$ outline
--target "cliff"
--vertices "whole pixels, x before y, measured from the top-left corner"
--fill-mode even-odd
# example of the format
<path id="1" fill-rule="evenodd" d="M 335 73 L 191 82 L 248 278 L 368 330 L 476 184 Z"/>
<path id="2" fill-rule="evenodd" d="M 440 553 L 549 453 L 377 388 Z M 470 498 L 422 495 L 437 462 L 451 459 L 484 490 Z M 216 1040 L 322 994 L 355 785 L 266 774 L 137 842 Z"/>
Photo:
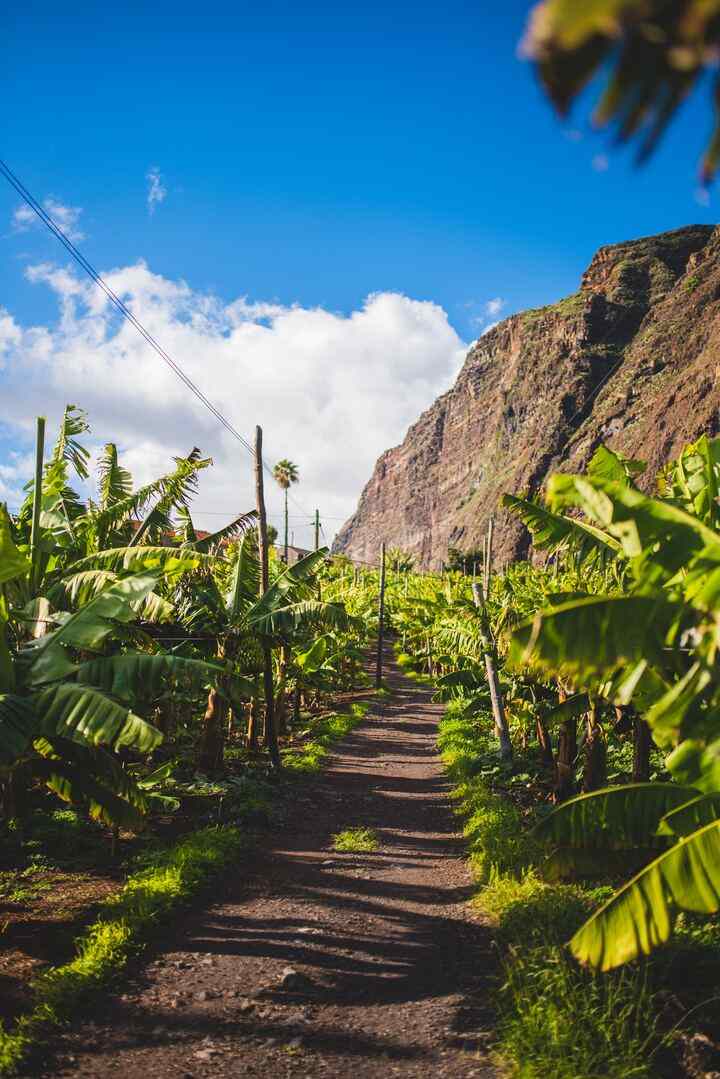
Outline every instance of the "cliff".
<path id="1" fill-rule="evenodd" d="M 422 567 L 435 567 L 446 557 L 448 545 L 468 551 L 479 547 L 490 514 L 496 517 L 496 552 L 500 561 L 524 555 L 528 537 L 517 520 L 498 508 L 501 494 L 537 492 L 550 471 L 581 469 L 600 442 L 649 462 L 648 483 L 663 462 L 704 431 L 717 435 L 720 424 L 720 227 L 697 226 L 600 248 L 582 278 L 579 291 L 556 304 L 510 316 L 475 342 L 455 383 L 410 428 L 402 444 L 381 455 L 353 516 L 338 533 L 333 549 L 359 559 L 376 560 L 381 540 L 415 553 Z"/>

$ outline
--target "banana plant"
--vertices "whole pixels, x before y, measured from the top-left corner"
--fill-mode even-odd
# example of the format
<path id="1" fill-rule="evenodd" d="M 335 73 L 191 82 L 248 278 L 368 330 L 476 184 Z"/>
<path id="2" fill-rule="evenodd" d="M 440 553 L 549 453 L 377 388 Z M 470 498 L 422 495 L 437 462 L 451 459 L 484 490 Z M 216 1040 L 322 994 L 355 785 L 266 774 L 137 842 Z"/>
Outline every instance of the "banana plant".
<path id="1" fill-rule="evenodd" d="M 118 625 L 135 617 L 135 608 L 157 584 L 155 576 L 141 575 L 110 586 L 79 612 L 47 612 L 48 621 L 55 628 L 22 644 L 12 622 L 14 613 L 7 603 L 7 586 L 19 577 L 31 575 L 32 566 L 11 540 L 7 510 L 3 506 L 0 510 L 0 559 L 2 582 L 0 598 L 0 763 L 7 802 L 13 800 L 13 779 L 22 764 L 32 773 L 41 776 L 56 793 L 68 800 L 87 799 L 94 815 L 119 823 L 137 823 L 142 800 L 130 783 L 125 782 L 111 752 L 129 746 L 148 753 L 161 741 L 161 735 L 151 724 L 92 684 L 78 679 L 81 664 L 76 661 L 77 653 L 99 651 Z"/>
<path id="2" fill-rule="evenodd" d="M 231 575 L 225 589 L 217 574 L 206 575 L 204 580 L 188 579 L 178 601 L 178 617 L 188 631 L 202 631 L 212 638 L 216 659 L 224 661 L 227 668 L 226 676 L 211 688 L 198 747 L 197 763 L 200 770 L 209 773 L 219 769 L 223 756 L 227 711 L 230 706 L 241 708 L 257 694 L 257 666 L 247 669 L 243 658 L 255 654 L 258 645 L 272 649 L 292 648 L 299 638 L 304 641 L 308 633 L 349 626 L 351 620 L 341 604 L 318 600 L 313 582 L 328 553 L 325 548 L 311 554 L 289 567 L 276 568 L 268 589 L 260 596 L 260 571 L 256 534 L 250 531 L 238 545 Z"/>
<path id="3" fill-rule="evenodd" d="M 720 456 L 719 440 L 705 440 L 665 474 L 663 498 L 650 497 L 628 481 L 605 475 L 564 475 L 551 477 L 548 494 L 553 508 L 571 506 L 619 542 L 629 572 L 623 591 L 582 597 L 542 610 L 514 632 L 509 659 L 514 667 L 565 677 L 578 688 L 620 706 L 632 705 L 644 716 L 656 744 L 668 753 L 666 763 L 675 781 L 672 785 L 644 784 L 595 792 L 558 808 L 541 827 L 542 835 L 555 844 L 580 850 L 589 844 L 594 849 L 625 843 L 646 849 L 663 848 L 572 937 L 571 951 L 580 960 L 605 971 L 647 952 L 668 939 L 678 910 L 713 913 L 720 909 L 720 675 L 716 624 L 720 615 L 720 533 L 715 526 L 716 461 Z"/>
<path id="4" fill-rule="evenodd" d="M 138 825 L 145 800 L 141 788 L 128 777 L 115 754 L 125 748 L 148 754 L 162 739 L 159 731 L 135 710 L 149 710 L 174 677 L 196 687 L 218 679 L 219 667 L 162 652 L 152 638 L 138 630 L 137 620 L 167 620 L 172 614 L 172 593 L 183 576 L 210 566 L 213 536 L 201 541 L 187 539 L 173 547 L 137 544 L 139 533 L 155 539 L 150 528 L 168 527 L 163 515 L 171 506 L 184 505 L 194 489 L 197 471 L 206 464 L 195 450 L 187 459 L 177 459 L 174 473 L 132 495 L 130 475 L 119 464 L 114 445 L 107 446 L 100 462 L 100 507 L 82 503 L 68 481 L 71 468 L 82 483 L 89 478 L 89 454 L 79 439 L 89 429 L 83 412 L 68 405 L 54 447 L 43 469 L 41 453 L 35 470 L 41 481 L 30 485 L 27 499 L 14 520 L 0 506 L 0 688 L 2 695 L 0 749 L 6 810 L 22 787 L 21 777 L 40 776 L 64 799 L 89 802 L 93 814 L 112 822 Z M 144 525 L 132 528 L 132 514 L 149 505 Z M 246 527 L 247 517 L 235 520 L 224 535 Z M 125 542 L 124 546 L 98 551 L 99 542 Z"/>

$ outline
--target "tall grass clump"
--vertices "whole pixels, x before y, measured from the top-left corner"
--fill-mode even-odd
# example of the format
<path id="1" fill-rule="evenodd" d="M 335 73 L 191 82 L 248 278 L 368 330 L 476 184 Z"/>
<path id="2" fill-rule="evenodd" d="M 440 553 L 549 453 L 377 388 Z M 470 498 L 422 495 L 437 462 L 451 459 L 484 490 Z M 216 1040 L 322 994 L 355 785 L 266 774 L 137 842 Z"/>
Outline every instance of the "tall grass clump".
<path id="1" fill-rule="evenodd" d="M 501 950 L 501 986 L 495 999 L 498 1021 L 498 1049 L 500 1056 L 514 1065 L 516 1075 L 524 1079 L 596 1079 L 602 1075 L 620 1079 L 647 1079 L 656 1074 L 652 1069 L 652 1048 L 657 1042 L 657 1012 L 646 968 L 638 965 L 605 976 L 580 969 L 563 945 L 610 891 L 606 888 L 587 889 L 577 885 L 546 883 L 538 873 L 543 853 L 529 834 L 529 826 L 507 795 L 492 789 L 500 771 L 490 738 L 478 729 L 478 720 L 462 716 L 460 706 L 452 703 L 440 725 L 438 744 L 445 767 L 454 784 L 453 796 L 464 822 L 472 872 L 480 887 L 473 904 L 494 921 Z"/>

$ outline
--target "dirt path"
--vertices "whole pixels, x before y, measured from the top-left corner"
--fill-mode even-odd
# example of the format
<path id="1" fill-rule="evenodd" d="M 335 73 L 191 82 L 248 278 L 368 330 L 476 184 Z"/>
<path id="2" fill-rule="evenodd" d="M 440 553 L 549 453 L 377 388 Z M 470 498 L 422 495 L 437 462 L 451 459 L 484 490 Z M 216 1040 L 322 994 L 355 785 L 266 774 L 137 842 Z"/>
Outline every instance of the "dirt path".
<path id="1" fill-rule="evenodd" d="M 394 690 L 341 745 L 328 770 L 301 790 L 282 832 L 268 853 L 256 854 L 225 881 L 222 895 L 213 908 L 184 917 L 159 954 L 123 996 L 105 998 L 102 1016 L 65 1036 L 45 1076 L 203 1079 L 207 1076 L 340 1077 L 489 1077 L 495 1074 L 485 1054 L 483 1032 L 492 1021 L 485 1008 L 491 960 L 489 934 L 464 903 L 472 890 L 434 741 L 441 707 L 430 703 L 431 691 L 409 681 L 391 663 L 388 682 Z M 354 825 L 376 828 L 382 844 L 374 854 L 336 854 L 329 849 L 333 833 Z M 283 971 L 296 971 L 281 989 Z"/>

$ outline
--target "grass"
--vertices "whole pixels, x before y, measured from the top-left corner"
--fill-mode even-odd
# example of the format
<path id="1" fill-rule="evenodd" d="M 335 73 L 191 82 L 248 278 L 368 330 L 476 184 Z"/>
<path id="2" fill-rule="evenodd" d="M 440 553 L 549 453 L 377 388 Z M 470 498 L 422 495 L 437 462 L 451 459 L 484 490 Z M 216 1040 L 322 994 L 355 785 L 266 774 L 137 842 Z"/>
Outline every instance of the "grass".
<path id="1" fill-rule="evenodd" d="M 477 719 L 463 718 L 453 703 L 440 724 L 439 747 L 446 769 L 455 784 L 453 792 L 469 844 L 471 868 L 480 888 L 473 903 L 495 922 L 501 947 L 503 983 L 497 997 L 499 1055 L 512 1064 L 519 1079 L 594 1079 L 603 1075 L 619 1079 L 649 1079 L 653 1076 L 651 1048 L 658 1043 L 657 1008 L 646 966 L 636 965 L 604 976 L 583 970 L 572 960 L 564 945 L 573 932 L 609 894 L 609 888 L 586 889 L 578 885 L 546 883 L 539 874 L 542 853 L 529 834 L 531 822 L 507 796 L 514 779 L 490 750 L 490 738 L 480 732 Z M 522 759 L 515 764 L 524 773 L 530 765 Z"/>
<path id="2" fill-rule="evenodd" d="M 104 904 L 98 917 L 77 942 L 77 957 L 69 963 L 46 971 L 34 982 L 35 1004 L 31 1013 L 20 1020 L 11 1032 L 0 1027 L 0 1075 L 10 1075 L 47 1030 L 72 1016 L 92 992 L 116 977 L 125 967 L 129 958 L 141 948 L 162 917 L 192 897 L 238 854 L 244 843 L 242 833 L 234 828 L 207 828 L 187 836 L 170 849 L 145 855 L 143 866 L 130 875 L 121 891 Z"/>
<path id="3" fill-rule="evenodd" d="M 363 718 L 370 707 L 365 701 L 351 704 L 349 713 L 335 713 L 322 717 L 300 734 L 306 736 L 297 749 L 293 747 L 283 750 L 282 759 L 283 767 L 288 773 L 303 774 L 314 774 L 320 771 L 328 754 L 328 747 L 349 733 Z"/>
<path id="4" fill-rule="evenodd" d="M 359 827 L 342 831 L 333 836 L 332 846 L 335 851 L 342 852 L 351 852 L 355 853 L 376 851 L 379 847 L 379 841 L 377 835 L 372 829 Z"/>

